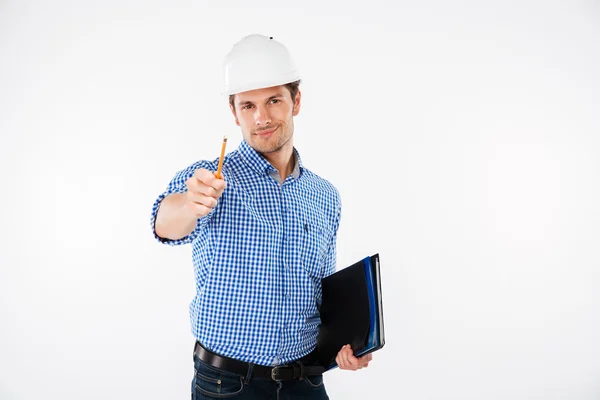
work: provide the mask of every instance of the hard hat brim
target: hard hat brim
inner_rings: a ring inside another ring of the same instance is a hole
[[[284,85],[293,82],[300,80],[301,79],[298,69],[292,71],[284,77],[280,77],[276,79],[271,80],[267,80],[260,82],[254,82],[251,84],[241,86],[233,87],[225,87],[221,94],[224,96],[228,96],[245,92],[253,90],[266,88]]]

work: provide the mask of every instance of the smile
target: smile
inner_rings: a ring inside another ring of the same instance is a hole
[[[269,130],[257,131],[256,130],[255,135],[261,136],[265,136],[270,134],[274,132],[277,128],[276,128]]]

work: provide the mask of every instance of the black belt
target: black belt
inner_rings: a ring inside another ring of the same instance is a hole
[[[279,381],[301,379],[306,376],[318,375],[325,372],[325,368],[319,365],[315,365],[317,362],[316,352],[314,351],[301,359],[286,365],[281,365],[272,367],[253,364],[227,357],[221,356],[212,352],[205,348],[197,341],[195,345],[194,355],[204,362],[218,369],[241,376],[243,378],[247,377],[250,366],[252,365],[252,369],[251,378],[271,379],[275,381]]]

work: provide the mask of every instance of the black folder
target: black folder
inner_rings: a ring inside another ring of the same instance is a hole
[[[358,357],[381,349],[385,343],[383,321],[383,313],[379,259],[379,253],[359,261],[322,279],[322,302],[319,310],[321,322],[317,344],[320,364],[328,370],[337,367],[335,358],[343,346],[347,344],[351,345],[354,355]]]

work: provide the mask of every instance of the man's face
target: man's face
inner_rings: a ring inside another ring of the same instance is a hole
[[[298,92],[294,102],[289,91],[285,86],[277,86],[268,88],[254,90],[236,94],[234,100],[234,106],[230,106],[235,118],[236,124],[241,127],[242,133],[246,142],[259,153],[266,154],[275,152],[293,145],[292,137],[294,128],[293,117],[297,115],[300,109],[300,99],[302,93]]]

